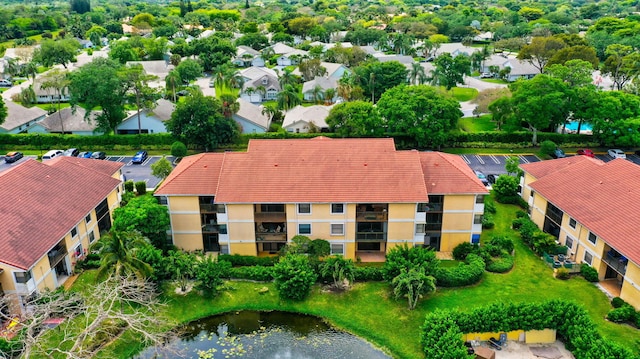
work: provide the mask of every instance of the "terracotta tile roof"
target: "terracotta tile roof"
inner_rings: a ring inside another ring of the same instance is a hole
[[[59,162],[65,162],[70,163],[83,168],[92,170],[100,173],[106,175],[111,176],[124,166],[124,163],[112,161],[100,160],[85,158],[71,157],[63,156],[59,157],[55,157],[54,159],[43,162],[45,164],[51,166],[55,166]]]
[[[640,213],[640,166],[623,159],[618,159],[604,164],[597,161],[583,161],[572,166],[567,166],[533,182],[531,188],[601,238],[612,247],[635,263],[640,265],[640,242],[637,238],[640,228],[640,224],[634,220],[635,216]]]
[[[429,194],[489,194],[488,190],[477,177],[473,171],[464,161],[460,156],[438,152],[420,152],[420,159],[424,176],[425,185]]]
[[[530,174],[537,179],[539,179],[547,175],[576,164],[580,164],[586,162],[590,162],[604,164],[601,160],[592,158],[585,156],[572,156],[558,159],[535,162],[520,165],[520,168],[524,171]]]
[[[201,154],[184,157],[178,165],[154,192],[157,195],[215,195],[224,158],[226,153],[203,153]]]
[[[66,234],[119,185],[120,181],[110,176],[123,164],[117,164],[118,168],[108,161],[69,159],[62,158],[45,164],[30,159],[0,174],[0,187],[14,189],[4,192],[0,207],[2,218],[0,222],[0,262],[27,270],[60,241]]]

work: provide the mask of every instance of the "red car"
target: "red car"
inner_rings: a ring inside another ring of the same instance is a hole
[[[587,157],[595,158],[595,156],[592,150],[588,149],[581,149],[577,151],[577,154],[580,155],[589,156]]]

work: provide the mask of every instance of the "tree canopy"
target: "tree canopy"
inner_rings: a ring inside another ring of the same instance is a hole
[[[375,104],[384,92],[391,88],[406,82],[408,71],[405,66],[399,62],[395,61],[386,62],[372,61],[355,68],[354,71],[361,87],[364,91],[364,96],[372,100]]]
[[[34,52],[34,60],[48,67],[57,64],[61,64],[66,69],[68,64],[74,59],[79,48],[79,43],[74,39],[66,39],[56,40],[46,39],[41,42],[40,48]]]
[[[376,107],[372,103],[363,101],[353,101],[338,104],[332,108],[328,116],[325,120],[332,131],[341,136],[346,137],[380,137],[385,131],[385,127]]]
[[[115,209],[113,215],[114,220],[113,225],[114,230],[122,232],[128,232],[136,230],[149,239],[154,246],[163,249],[166,247],[166,233],[170,228],[169,214],[166,206],[160,205],[155,197],[149,194],[141,196],[135,197],[128,201],[127,205]]]

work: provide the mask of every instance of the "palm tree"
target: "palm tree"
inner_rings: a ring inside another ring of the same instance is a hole
[[[336,96],[336,89],[332,88],[327,88],[329,89],[326,89],[324,94],[325,102],[328,104],[333,104],[335,96]]]
[[[149,244],[148,240],[137,232],[122,232],[113,230],[95,243],[94,248],[101,255],[100,267],[98,271],[98,278],[103,278],[108,274],[113,273],[117,276],[121,276],[134,275],[140,278],[144,278],[151,274],[152,270],[151,266],[135,256],[136,251],[140,248]]]
[[[60,110],[60,105],[62,97],[66,94],[67,88],[69,84],[69,80],[67,79],[68,71],[63,71],[57,68],[56,67],[43,76],[43,80],[40,85],[41,89],[45,90],[50,89],[54,90],[57,100],[57,111],[59,115],[59,119],[61,127],[61,131],[64,135],[64,122]]]
[[[16,76],[20,71],[21,68],[19,63],[17,59],[13,58],[6,59],[6,63],[4,69],[4,73],[12,77]]]
[[[425,294],[435,291],[436,287],[434,278],[431,276],[426,276],[423,270],[415,269],[410,269],[408,272],[406,269],[402,269],[400,274],[391,281],[394,288],[394,294],[397,300],[398,299],[405,296],[408,300],[408,309],[413,310],[416,306],[419,299]]]
[[[149,81],[157,80],[158,76],[147,74],[141,64],[133,64],[128,66],[125,72],[131,96],[136,105],[138,126],[138,134],[141,134],[141,117],[140,113],[142,109],[151,109],[155,107],[156,101],[159,97],[157,92],[148,85]]]
[[[240,105],[236,100],[236,96],[227,93],[220,95],[220,99],[222,103],[222,112],[223,116],[227,118],[231,118],[233,114],[237,113],[239,109]]]
[[[283,71],[282,75],[279,76],[279,82],[282,88],[285,88],[287,84],[288,85],[295,85],[297,82],[295,75],[292,74],[292,70],[288,68],[284,68]]]
[[[262,100],[264,101],[266,94],[267,91],[265,87],[266,86],[260,85],[256,87],[256,92],[260,93],[261,95]]]
[[[291,85],[286,85],[283,89],[277,96],[277,100],[278,108],[285,110],[285,111],[294,107],[300,104],[301,102],[300,98],[298,97],[298,93],[295,88]]]
[[[312,98],[315,103],[319,103],[320,101],[324,99],[324,92],[321,86],[320,85],[316,85],[311,89]]]
[[[30,76],[34,82],[37,74],[37,65],[35,62],[31,61],[22,66],[22,71],[26,76],[28,80]]]
[[[270,60],[275,54],[273,47],[268,47],[264,49],[263,49],[261,53],[262,56],[265,61],[265,62]]]
[[[249,97],[249,101],[251,101],[252,94],[253,95],[256,91],[257,90],[253,87],[246,87],[248,88],[244,89],[244,93]]]
[[[167,75],[165,78],[165,83],[167,88],[171,88],[172,90],[173,97],[173,101],[176,102],[176,87],[180,85],[182,81],[182,80],[178,72],[174,70],[171,70]]]
[[[412,62],[412,67],[409,73],[410,83],[416,85],[425,83],[427,77],[423,68],[420,63],[414,62],[413,64]]]
[[[268,117],[267,130],[269,129],[272,122],[276,115],[280,113],[280,111],[276,105],[272,103],[268,103],[264,105],[263,105],[261,113],[266,116]]]

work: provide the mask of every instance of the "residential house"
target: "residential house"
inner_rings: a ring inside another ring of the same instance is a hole
[[[0,204],[0,213],[4,214],[0,225],[0,288],[3,295],[8,296],[11,312],[19,314],[25,312],[25,302],[38,293],[47,290],[54,290],[62,285],[72,274],[77,261],[85,257],[90,245],[111,227],[113,210],[119,206],[122,189],[122,163],[71,157],[59,157],[44,163],[29,159],[7,170],[0,175],[0,187],[13,188],[19,183],[24,190],[6,191]]]
[[[0,133],[8,133],[13,134],[22,133],[26,133],[28,128],[39,121],[45,118],[48,112],[36,106],[29,108],[25,107],[15,103],[15,102],[8,100],[4,102],[7,108],[7,116],[4,122],[0,126]]]
[[[266,67],[250,67],[239,72],[245,81],[243,85],[240,97],[250,102],[255,103],[276,99],[281,90],[277,73],[273,70]]]
[[[55,88],[49,88],[43,89],[42,84],[44,80],[41,78],[36,78],[32,85],[33,90],[36,95],[36,103],[47,103],[68,102],[70,98],[68,90],[65,86],[59,94]]]
[[[299,105],[287,111],[283,120],[282,128],[289,132],[302,133],[312,132],[313,126],[316,130],[325,132],[328,131],[329,127],[325,120],[333,106],[316,105],[307,107]]]
[[[449,53],[453,57],[460,55],[471,56],[474,52],[481,51],[483,48],[479,48],[467,46],[460,43],[443,43],[433,51],[434,58],[441,54],[445,53]]]
[[[324,61],[320,63],[321,67],[325,68],[326,72],[324,76],[333,79],[337,81],[342,78],[345,73],[352,73],[344,64],[325,62]],[[292,73],[297,76],[303,77],[301,71],[297,67]]]
[[[472,171],[459,156],[435,152],[396,151],[393,139],[333,139],[318,137],[313,139],[267,140],[250,140],[247,152],[206,153],[185,157],[154,193],[169,208],[173,244],[182,249],[248,255],[264,255],[277,252],[296,235],[327,239],[331,246],[331,253],[365,261],[381,261],[389,250],[398,245],[425,246],[448,253],[461,242],[479,242],[486,189]]]
[[[390,55],[380,54],[378,55],[374,55],[374,58],[378,59],[378,61],[383,62],[397,61],[398,62],[405,66],[406,68],[410,70],[412,68],[412,64],[416,62],[412,56],[404,55],[396,55],[398,54]]]
[[[68,107],[51,114],[42,120],[30,126],[27,131],[30,133],[53,133],[64,134],[87,135],[100,135],[102,132],[95,132],[97,126],[95,119],[99,114],[97,113],[91,113],[88,119],[85,118],[86,112],[85,108],[79,107],[74,108]]]
[[[137,111],[131,111],[121,124],[116,128],[117,134],[160,133],[165,133],[167,130],[165,125],[166,121],[170,120],[172,114],[175,109],[175,104],[169,100],[163,99],[159,99],[156,103],[155,107],[151,109],[145,109],[140,111],[140,117],[139,119]]]
[[[135,64],[141,64],[146,74],[156,76],[158,77],[158,81],[164,82],[164,80],[170,71],[174,69],[175,67],[167,61],[163,60],[154,60],[150,61],[129,61],[125,64],[128,66]]]
[[[91,40],[85,39],[76,38],[76,42],[77,40],[79,44],[82,49],[84,49],[93,48],[94,46],[93,42]]]
[[[282,66],[284,67],[299,64],[304,57],[308,56],[308,52],[303,50],[295,49],[293,51],[283,54],[278,57],[276,62],[278,66]]]
[[[259,52],[247,46],[242,45],[237,47],[237,51],[236,56],[233,60],[232,63],[237,66],[242,67],[247,67],[251,66],[264,67],[265,63]]]
[[[640,167],[623,159],[617,159],[607,163],[584,156],[574,156],[565,158],[520,165],[525,174],[521,181],[522,197],[529,205],[531,218],[541,229],[557,238],[558,242],[568,248],[568,256],[573,262],[587,264],[597,270],[601,285],[614,297],[618,296],[640,310],[640,242],[637,238],[640,226],[634,219],[635,214],[640,213]]]
[[[319,87],[322,91],[320,99],[325,100],[325,94],[326,90],[330,89],[337,90],[338,85],[338,81],[335,79],[322,76],[316,76],[313,80],[304,82],[302,87],[303,99],[306,101],[316,101],[314,93],[314,88]],[[336,90],[334,97],[330,101],[331,103],[338,102],[338,97],[337,92]]]
[[[473,41],[476,42],[484,43],[489,42],[493,40],[494,34],[491,32],[483,32],[478,34],[473,37]]]
[[[272,50],[275,55],[281,55],[290,53],[296,50],[296,49],[281,42],[278,42],[271,46]]]
[[[490,67],[494,66],[497,67],[499,71],[509,67],[510,71],[506,79],[508,82],[513,82],[521,78],[531,79],[541,72],[528,61],[515,58],[517,57],[501,54],[493,54],[482,63],[482,73],[491,73]]]
[[[269,116],[262,113],[263,107],[256,105],[245,99],[239,98],[237,101],[239,105],[239,109],[237,113],[233,114],[232,118],[241,126],[243,134],[260,133],[264,133],[268,131],[270,123],[269,122]]]

